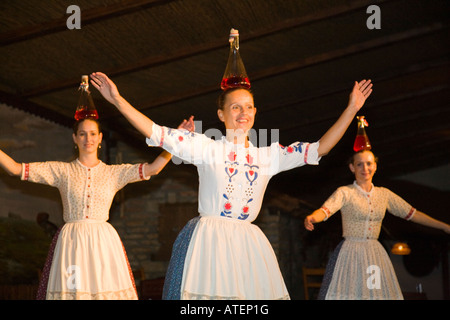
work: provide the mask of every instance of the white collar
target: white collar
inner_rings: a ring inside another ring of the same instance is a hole
[[[85,165],[77,158],[76,161],[79,165],[83,167],[88,169],[92,169],[97,167],[101,165],[102,163],[101,159],[100,161],[99,159],[99,163],[96,165],[92,167],[89,167]]]
[[[364,194],[367,195],[371,195],[373,193],[374,189],[375,188],[373,182],[371,185],[371,190],[368,192],[364,190],[357,184],[356,179],[353,183],[354,186],[360,191]]]

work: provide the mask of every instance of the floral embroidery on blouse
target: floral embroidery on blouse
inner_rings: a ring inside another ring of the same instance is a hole
[[[218,216],[253,222],[256,218],[260,209],[266,187],[271,177],[281,172],[308,164],[317,165],[320,159],[317,152],[320,143],[296,142],[286,147],[281,146],[278,142],[273,142],[268,146],[256,147],[250,142],[248,149],[241,145],[236,145],[229,141],[223,136],[217,139],[211,138],[202,133],[177,130],[152,123],[152,136],[145,139],[149,146],[160,146],[178,158],[197,167],[199,182],[198,211],[201,216]]]
[[[227,200],[224,204],[221,216],[228,217],[232,217],[232,205],[230,200],[231,194],[234,190],[234,186],[232,182],[232,178],[239,173],[238,167],[240,163],[236,161],[237,153],[231,150],[227,156],[227,160],[225,160],[225,171],[227,175],[228,179],[228,184],[226,188],[226,192],[222,196]],[[258,176],[258,172],[259,166],[253,164],[253,158],[248,152],[245,158],[247,162],[244,164],[245,172],[245,176],[250,185],[246,188],[243,194],[247,197],[242,199],[245,199],[246,203],[241,209],[241,211],[237,219],[242,220],[246,220],[249,216],[250,206],[249,208],[249,203],[253,201],[252,194],[253,196],[253,183],[257,180]]]

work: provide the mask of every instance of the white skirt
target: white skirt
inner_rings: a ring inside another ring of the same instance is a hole
[[[72,300],[79,299],[83,300],[130,299],[137,299],[137,295],[133,277],[123,245],[116,231],[108,222],[100,221],[83,220],[83,221],[66,223],[61,230],[55,249],[49,276],[46,299],[51,300]]]
[[[402,300],[403,296],[391,261],[386,251],[378,240],[346,239],[343,243],[338,255],[329,287],[326,293],[325,299],[330,300]]]
[[[250,299],[254,300],[263,299],[290,299],[279,267],[276,256],[269,241],[257,225],[244,221],[220,217],[203,217],[199,221],[192,235],[186,255],[181,286],[181,299]]]

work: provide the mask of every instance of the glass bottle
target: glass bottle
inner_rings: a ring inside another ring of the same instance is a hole
[[[358,116],[357,119],[358,119],[358,123],[357,134],[354,143],[353,150],[356,152],[363,150],[371,150],[371,144],[367,135],[365,129],[368,125],[367,121],[364,116]]]
[[[250,88],[250,82],[248,77],[242,60],[240,56],[239,49],[239,32],[235,29],[231,29],[229,38],[230,48],[228,61],[226,67],[221,83],[221,89],[224,90],[231,88],[238,87]]]
[[[76,111],[74,116],[77,121],[88,118],[93,119],[98,119],[98,113],[93,102],[89,88],[89,78],[86,74],[81,77],[81,83],[79,89],[81,91]]]

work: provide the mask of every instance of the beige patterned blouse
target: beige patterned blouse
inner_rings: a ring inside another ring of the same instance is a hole
[[[26,163],[22,163],[22,174],[21,179],[37,183],[46,184],[58,188],[60,192],[63,204],[63,218],[65,222],[70,222],[88,219],[107,221],[109,217],[109,211],[115,194],[128,183],[136,182],[142,180],[147,180],[151,177],[144,177],[143,164],[135,164],[107,165],[101,161],[98,165],[90,168],[85,166],[77,159],[71,162],[61,162],[57,161]]]
[[[381,187],[372,187],[371,192],[365,192],[355,181],[352,185],[344,186],[339,188],[326,200],[321,209],[325,212],[327,218],[339,210],[341,210],[342,218],[343,234],[343,238],[371,239],[378,239],[382,223],[386,210],[396,216],[409,220],[411,219],[415,212],[414,208],[404,200],[388,189]]]

